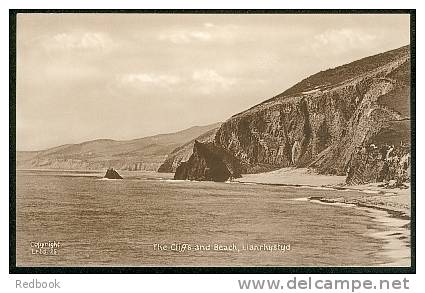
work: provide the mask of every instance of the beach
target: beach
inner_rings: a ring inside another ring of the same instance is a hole
[[[338,193],[332,192],[324,192],[319,196],[311,196],[307,198],[298,200],[307,200],[319,204],[342,206],[364,210],[368,212],[374,222],[382,226],[380,231],[371,230],[368,235],[383,241],[384,245],[381,254],[392,259],[391,265],[396,266],[410,266],[411,257],[410,253],[411,203],[411,189],[409,184],[406,189],[394,188],[384,188],[381,183],[373,183],[361,185],[345,185],[345,176],[320,175],[306,168],[284,168],[270,172],[254,174],[247,174],[235,181],[242,183],[250,183],[281,186],[294,186],[325,190],[338,190],[342,191]]]
[[[251,183],[288,186],[308,187],[316,189],[325,189],[347,191],[359,191],[357,192],[342,192],[337,195],[334,193],[326,193],[319,198],[313,198],[311,199],[337,203],[352,204],[387,211],[401,217],[410,218],[411,214],[411,190],[409,184],[407,189],[393,188],[390,189],[380,186],[383,183],[373,183],[361,185],[345,185],[345,176],[322,175],[306,168],[284,168],[266,173],[251,174],[247,174],[233,181],[244,183]]]

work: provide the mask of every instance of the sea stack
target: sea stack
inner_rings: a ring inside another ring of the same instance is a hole
[[[104,177],[104,178],[111,179],[124,179],[118,174],[119,173],[112,168],[109,168],[106,173]]]

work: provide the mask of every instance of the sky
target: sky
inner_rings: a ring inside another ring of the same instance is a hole
[[[226,120],[231,116],[282,92],[311,74],[365,57],[409,44],[409,16],[392,14],[363,15],[323,14],[270,14],[65,14],[17,14],[17,59],[16,128],[17,150],[40,150],[60,145],[102,138],[124,140],[177,131],[197,125],[204,125]]]

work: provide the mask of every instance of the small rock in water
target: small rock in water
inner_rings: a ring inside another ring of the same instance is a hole
[[[104,177],[104,178],[111,179],[124,179],[118,174],[119,173],[112,168],[109,168],[106,173]]]

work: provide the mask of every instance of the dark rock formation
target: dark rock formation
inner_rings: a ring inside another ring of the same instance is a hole
[[[111,179],[124,179],[118,174],[119,173],[112,168],[109,168],[106,173],[104,177],[104,178]]]
[[[192,154],[193,152],[194,142],[196,141],[204,143],[205,142],[213,142],[216,133],[219,127],[217,127],[211,130],[210,130],[196,138],[197,139],[192,140],[185,144],[173,150],[168,156],[162,165],[159,167],[158,172],[163,173],[172,173],[176,172],[178,166],[183,162],[187,162]]]
[[[307,78],[281,94],[232,117],[221,126],[215,137],[214,144],[228,151],[244,165],[248,173],[262,172],[290,166],[315,168],[319,173],[327,174],[348,175],[347,183],[372,182],[379,181],[385,178],[394,179],[396,173],[403,173],[398,164],[391,163],[376,151],[369,151],[370,144],[374,144],[379,150],[385,146],[389,147],[393,146],[398,153],[399,145],[403,146],[396,158],[405,161],[410,151],[410,108],[410,46],[405,47],[366,58],[332,69],[321,72]],[[400,141],[394,142],[395,136],[401,137]],[[392,168],[397,170],[393,171],[384,171]]]
[[[202,143],[195,140],[192,154],[187,162],[181,162],[175,173],[174,179],[183,180],[187,179],[191,180],[223,182],[229,179],[240,177],[243,169],[238,160],[222,148],[211,143]]]

